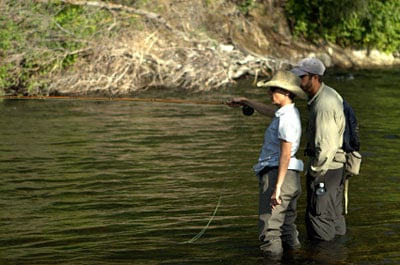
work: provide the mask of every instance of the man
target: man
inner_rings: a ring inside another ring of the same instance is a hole
[[[300,61],[291,71],[301,78],[301,87],[308,97],[309,118],[306,133],[307,144],[306,153],[309,159],[307,167],[307,196],[306,225],[309,238],[327,241],[331,240],[338,235],[344,235],[346,231],[345,219],[343,215],[343,193],[345,153],[342,149],[343,135],[345,127],[345,119],[343,109],[342,97],[333,89],[322,82],[321,78],[325,71],[325,67],[319,59],[313,58],[307,58]],[[321,196],[318,188],[323,186],[323,191]]]
[[[300,246],[297,228],[295,224],[297,203],[301,190],[300,173],[303,169],[303,162],[295,157],[300,144],[301,132],[301,124],[299,112],[293,101],[296,96],[305,99],[307,95],[300,89],[300,79],[289,71],[278,71],[269,82],[260,81],[257,85],[269,88],[269,94],[273,105],[269,105],[242,97],[233,99],[228,104],[233,107],[248,105],[260,113],[274,118],[265,132],[264,141],[258,162],[254,167],[259,183],[259,239],[262,243],[260,247],[265,254],[280,255],[283,251],[283,247],[296,248]]]

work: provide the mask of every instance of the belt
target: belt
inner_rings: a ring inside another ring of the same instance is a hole
[[[271,166],[267,166],[263,168],[258,174],[260,176],[262,176],[270,171],[274,169],[278,169],[278,166],[270,167]]]

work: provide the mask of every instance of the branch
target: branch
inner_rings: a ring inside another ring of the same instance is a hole
[[[74,5],[85,6],[90,6],[104,8],[111,10],[119,11],[121,10],[125,11],[129,13],[140,15],[164,25],[166,28],[172,31],[175,31],[172,26],[170,26],[166,20],[162,17],[159,14],[142,10],[122,5],[118,4],[109,3],[94,1],[83,1],[65,0],[61,0],[62,3]]]

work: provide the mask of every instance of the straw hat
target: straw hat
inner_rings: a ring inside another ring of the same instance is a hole
[[[306,99],[307,97],[305,93],[300,87],[300,83],[301,81],[299,77],[293,73],[289,71],[285,71],[281,70],[276,72],[274,76],[268,81],[259,81],[257,84],[258,87],[278,87],[288,91],[299,97],[299,98]]]

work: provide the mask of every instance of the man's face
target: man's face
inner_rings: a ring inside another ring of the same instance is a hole
[[[301,80],[301,82],[300,86],[303,91],[308,95],[310,95],[312,92],[313,83],[312,82],[313,76],[309,74],[304,75],[300,76]]]

